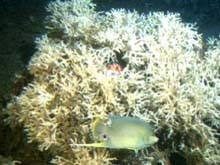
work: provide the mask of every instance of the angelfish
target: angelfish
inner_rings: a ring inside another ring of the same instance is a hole
[[[116,149],[128,149],[133,150],[137,153],[138,150],[145,148],[151,145],[152,145],[158,141],[158,139],[153,132],[151,127],[149,124],[142,120],[137,118],[125,116],[109,116],[105,117],[97,117],[92,126],[92,132],[95,142],[96,143],[84,144],[76,144],[76,146],[97,147],[109,148]]]

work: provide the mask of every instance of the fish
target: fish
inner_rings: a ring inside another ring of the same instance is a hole
[[[115,72],[121,73],[122,72],[124,68],[120,65],[116,63],[112,64],[111,64],[107,66],[107,69]]]
[[[140,150],[147,147],[152,145],[158,141],[158,139],[154,133],[152,129],[152,126],[146,122],[138,118],[127,116],[123,116],[111,115],[113,116],[101,117],[97,117],[93,123],[92,126],[92,132],[95,143],[85,144],[76,144],[77,146],[94,147],[102,148],[119,149],[125,149],[134,150],[136,154],[137,153],[139,149]]]

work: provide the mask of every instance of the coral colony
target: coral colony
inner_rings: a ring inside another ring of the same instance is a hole
[[[7,110],[10,116],[8,120],[12,126],[17,123],[23,124],[29,143],[37,142],[40,150],[45,150],[53,156],[51,163],[59,165],[64,164],[72,165],[79,164],[113,164],[114,161],[119,163],[139,161],[140,164],[152,164],[156,162],[169,163],[169,157],[173,154],[185,159],[188,164],[220,164],[220,145],[219,141],[220,121],[220,41],[216,39],[203,40],[194,25],[182,23],[179,14],[155,12],[144,15],[122,9],[115,9],[105,12],[95,12],[95,5],[89,0],[76,0],[62,1],[58,0],[49,4],[48,10],[51,14],[47,19],[47,25],[48,33],[36,39],[37,49],[28,66],[28,70],[33,76],[33,80],[24,88],[22,93],[9,104]],[[148,148],[144,148],[135,156],[134,152],[124,149],[123,156],[119,156],[114,152],[120,152],[120,149],[114,149],[83,147],[76,147],[76,144],[92,143],[94,140],[91,134],[92,123],[97,116],[108,116],[106,115],[128,116],[137,118],[151,124],[154,132],[159,141]]]

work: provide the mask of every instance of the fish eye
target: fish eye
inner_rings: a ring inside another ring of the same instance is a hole
[[[107,134],[103,133],[101,136],[101,137],[105,142],[108,138]]]

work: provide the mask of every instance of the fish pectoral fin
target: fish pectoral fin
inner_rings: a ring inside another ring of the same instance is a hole
[[[74,144],[74,146],[79,147],[95,147],[100,148],[98,147],[102,148],[100,147],[105,147],[105,144],[103,143],[92,143],[88,144]]]

